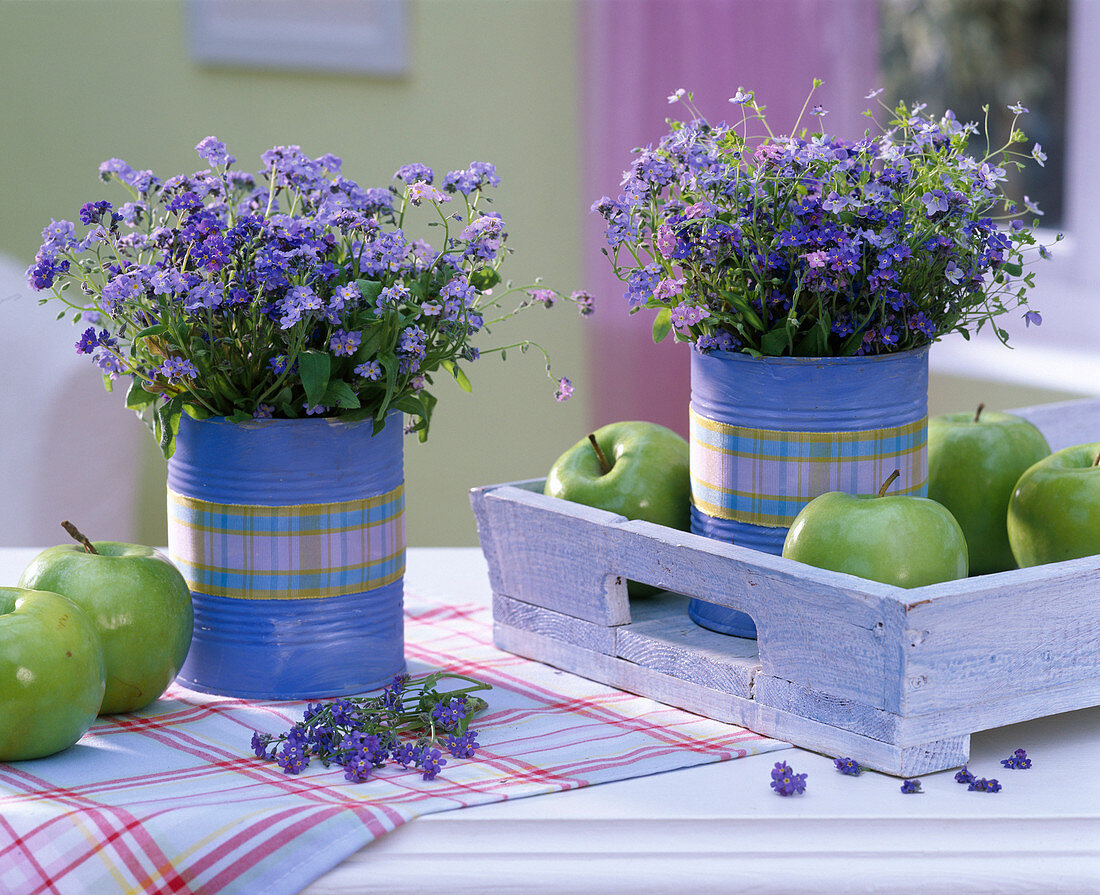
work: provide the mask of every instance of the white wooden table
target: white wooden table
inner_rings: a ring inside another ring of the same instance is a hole
[[[924,776],[922,795],[901,795],[898,779],[867,771],[855,779],[838,774],[829,758],[795,749],[535,798],[499,803],[419,818],[370,845],[308,889],[309,893],[375,892],[402,895],[438,889],[456,895],[523,893],[570,895],[586,893],[784,893],[908,892],[931,893],[1100,892],[1100,707],[979,733],[972,738],[970,767],[980,776],[997,777],[1005,788],[998,794],[968,792],[948,771]],[[478,549],[410,550],[407,582],[419,593],[488,605],[490,595],[486,569]],[[805,795],[781,798],[769,788],[771,764],[782,759],[809,777]],[[1005,770],[999,763],[1020,746],[1035,760],[1031,770]]]
[[[1005,787],[999,794],[969,792],[947,772],[925,775],[922,795],[901,795],[897,779],[869,771],[854,779],[837,773],[831,760],[799,748],[535,798],[493,804],[419,818],[376,841],[309,887],[308,893],[382,893],[400,895],[438,891],[454,895],[536,893],[549,895],[681,893],[832,893],[865,892],[966,893],[1100,893],[1100,707],[979,733],[972,738],[970,767],[978,776],[997,777]],[[422,548],[409,550],[407,583],[420,594],[488,605],[490,592],[482,553],[474,548]],[[806,794],[782,799],[768,788],[770,766],[781,759],[809,777]],[[0,585],[13,585],[35,549],[0,548]],[[1004,770],[998,761],[1025,747],[1035,763],[1029,771]]]

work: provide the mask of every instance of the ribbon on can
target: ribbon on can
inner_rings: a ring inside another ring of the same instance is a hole
[[[168,520],[171,557],[192,590],[206,595],[249,600],[287,600],[324,598],[364,592],[399,580],[405,571],[404,483],[387,492],[363,499],[342,502],[277,506],[222,504],[184,496],[168,489]]]
[[[872,496],[896,468],[901,474],[889,493],[893,495],[920,495],[927,484],[927,417],[903,425],[859,431],[790,431],[741,427],[707,418],[690,408],[690,459],[692,498],[697,509],[711,516],[764,527],[789,527],[802,507],[816,496],[834,490],[862,496]]]

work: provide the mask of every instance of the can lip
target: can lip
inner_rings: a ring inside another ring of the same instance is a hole
[[[771,365],[805,366],[869,364],[889,362],[898,362],[904,359],[918,360],[922,356],[928,354],[931,344],[904,351],[873,355],[828,356],[814,357],[778,356],[755,356],[742,352],[714,349],[703,353],[693,343],[691,352],[699,358],[710,358],[733,362],[757,363]]]
[[[176,438],[176,451],[168,462],[167,487],[179,495],[224,504],[251,504],[273,506],[343,502],[388,493],[403,481],[403,430],[400,410],[387,416],[387,424],[375,435],[371,419],[353,423],[327,418],[258,421],[254,423],[231,423],[220,417],[203,420],[183,417]]]
[[[785,431],[855,431],[893,427],[924,419],[927,415],[928,373],[928,346],[909,351],[864,357],[820,358],[758,357],[730,352],[713,352],[705,354],[694,349],[691,355],[691,405],[702,417],[743,427]]]
[[[305,417],[293,419],[254,419],[231,423],[225,416],[209,417],[201,419],[188,416],[188,425],[213,426],[222,426],[244,431],[280,429],[303,429],[311,427],[317,429],[340,429],[373,426],[373,418],[350,420],[337,417]],[[386,426],[400,424],[401,411],[393,410],[386,415]]]

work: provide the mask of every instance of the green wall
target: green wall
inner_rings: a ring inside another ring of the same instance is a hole
[[[245,170],[254,170],[260,153],[274,144],[299,143],[307,153],[332,152],[344,158],[344,173],[366,185],[384,185],[400,164],[420,160],[443,172],[482,159],[496,164],[503,180],[495,207],[507,220],[514,255],[506,269],[518,283],[540,276],[564,291],[582,287],[580,223],[592,197],[582,195],[579,157],[578,14],[575,0],[409,0],[409,74],[393,79],[196,67],[187,56],[186,7],[177,0],[87,0],[83,2],[0,0],[0,106],[5,162],[0,168],[0,252],[29,265],[49,218],[74,218],[81,203],[114,194],[97,180],[98,163],[114,155],[167,176],[202,166],[192,147],[210,133],[227,142]],[[597,386],[587,379],[582,347],[585,328],[570,307],[528,313],[482,346],[531,335],[551,350],[557,371],[579,384],[573,400],[558,405],[538,355],[514,356],[504,365],[493,356],[472,367],[473,395],[444,382],[429,444],[406,439],[409,542],[413,545],[474,545],[477,537],[466,494],[470,486],[542,475],[560,451],[582,436],[588,416],[585,398]],[[1059,399],[1059,393],[933,376],[929,411],[965,410],[981,400],[996,408]],[[149,543],[164,543],[163,462],[149,437],[139,478],[142,526],[135,536]],[[92,457],[86,470],[69,470],[75,488],[125,487],[127,483],[102,482]],[[41,326],[67,342],[74,337],[44,309]],[[119,397],[119,425],[130,423]]]
[[[478,159],[495,163],[503,182],[493,207],[505,217],[514,254],[504,271],[519,284],[538,276],[565,292],[582,287],[579,222],[589,203],[581,196],[578,151],[576,8],[572,0],[411,0],[408,75],[393,79],[197,67],[187,56],[186,8],[181,2],[15,2],[0,0],[0,80],[5,162],[0,171],[4,207],[0,217],[0,251],[29,264],[50,217],[74,219],[81,203],[115,194],[96,179],[99,162],[114,156],[166,176],[204,167],[192,147],[210,133],[226,142],[242,170],[256,170],[261,152],[275,144],[299,143],[308,154],[331,152],[344,158],[344,174],[366,186],[385,185],[400,164],[419,160],[444,173]],[[482,341],[481,347],[534,337],[552,352],[555,373],[572,377],[579,390],[570,402],[558,405],[538,354],[486,359],[471,368],[472,396],[443,381],[429,444],[405,439],[410,545],[473,545],[477,539],[466,493],[470,486],[542,475],[562,449],[583,435],[586,416],[581,320],[569,306],[530,312]],[[163,544],[163,464],[150,439],[141,488],[143,541]],[[58,340],[74,337],[44,309],[42,327],[56,327]]]

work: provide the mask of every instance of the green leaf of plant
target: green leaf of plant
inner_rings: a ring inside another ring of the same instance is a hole
[[[786,350],[790,348],[790,337],[785,325],[774,328],[761,336],[760,342],[761,350],[766,356],[781,356]]]
[[[134,340],[163,334],[169,329],[166,323],[158,323],[145,328],[134,335]]]
[[[671,313],[669,308],[663,307],[654,318],[652,330],[652,339],[655,344],[662,342],[668,335],[671,330]]]
[[[360,402],[355,392],[348,383],[342,380],[332,380],[320,402],[326,406],[335,406],[345,409],[355,409],[361,406]]]
[[[309,349],[298,354],[299,373],[307,401],[312,405],[320,404],[327,389],[331,370],[331,359],[329,353],[313,349]]]
[[[423,277],[410,280],[406,279],[405,285],[415,303],[420,304],[427,297],[428,286]]]
[[[386,384],[386,393],[375,414],[375,420],[384,420],[394,393],[398,372],[398,364],[395,356],[388,354],[378,358],[384,372],[384,380]]]
[[[361,330],[361,341],[354,357],[356,364],[372,360],[382,345],[385,334],[385,327],[379,323],[365,328]]]
[[[139,381],[135,378],[131,382],[126,398],[125,405],[128,409],[139,410],[146,407],[157,399],[157,395],[146,391],[141,385]]]
[[[348,422],[358,422],[372,416],[373,412],[371,408],[361,406],[357,408],[344,413],[339,414],[340,418]]]
[[[821,357],[827,355],[827,345],[829,330],[826,320],[819,320],[799,341],[797,345],[797,355],[804,357]]]
[[[393,402],[392,407],[410,415],[418,416],[422,416],[425,408],[421,401],[416,395],[411,394],[407,394],[402,396],[397,400]]]
[[[501,276],[495,269],[488,267],[483,267],[472,272],[469,278],[469,283],[480,291],[484,291],[498,284],[501,280]]]
[[[159,423],[159,441],[162,452],[166,459],[171,458],[174,452],[176,444],[176,435],[181,414],[181,399],[176,397],[162,405],[157,411],[157,419]]]
[[[746,320],[753,328],[759,331],[763,331],[765,327],[762,321],[755,311],[742,296],[730,290],[720,290],[720,296],[731,304]]]
[[[373,306],[383,288],[383,282],[365,279],[358,279],[356,283],[364,300],[363,304]]]
[[[1001,269],[1011,276],[1015,277],[1021,275],[1023,271],[1023,268],[1021,264],[1013,262],[1006,262]]]
[[[472,393],[472,385],[465,372],[459,368],[457,364],[450,360],[443,360],[440,365],[451,374],[461,389],[468,393]]]
[[[182,408],[185,413],[190,417],[197,420],[203,420],[208,419],[213,415],[207,409],[198,405],[191,403],[185,403]]]

